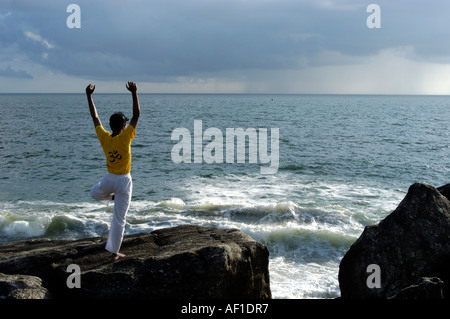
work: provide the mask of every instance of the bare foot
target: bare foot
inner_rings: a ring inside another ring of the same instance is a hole
[[[112,254],[112,260],[113,262],[125,257],[126,257],[126,255],[119,253],[115,254]]]

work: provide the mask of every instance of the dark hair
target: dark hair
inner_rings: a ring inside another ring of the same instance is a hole
[[[110,116],[110,127],[113,132],[116,131],[120,131],[124,125],[125,125],[128,120],[128,118],[121,112],[117,112]]]

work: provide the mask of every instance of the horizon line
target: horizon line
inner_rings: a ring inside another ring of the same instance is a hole
[[[229,92],[165,92],[138,92],[138,94],[153,95],[318,95],[341,96],[450,96],[450,94],[438,94],[416,93],[263,93],[241,92],[237,93]],[[80,94],[84,95],[87,93],[83,92],[0,92],[0,95],[28,94],[52,94],[56,95],[61,94],[61,95],[68,94]],[[125,95],[129,95],[129,92],[95,92],[95,94]]]

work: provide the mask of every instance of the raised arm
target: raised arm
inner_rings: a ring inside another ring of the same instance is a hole
[[[135,129],[137,125],[140,115],[140,106],[138,97],[137,92],[137,84],[133,82],[129,81],[126,85],[126,88],[132,93],[133,103],[133,115],[130,121],[130,125],[132,125]]]
[[[91,84],[89,84],[86,88],[86,93],[88,101],[91,117],[92,117],[94,124],[95,127],[102,124],[98,116],[98,114],[93,100],[92,95],[95,89],[95,85]]]

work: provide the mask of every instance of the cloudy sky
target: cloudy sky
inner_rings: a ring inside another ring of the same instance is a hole
[[[140,92],[157,93],[290,93],[371,94],[450,94],[450,0],[231,0],[131,0],[123,1],[101,0],[0,0],[0,93],[23,92],[83,92],[88,83],[96,82],[98,92],[123,92],[126,80],[138,81]],[[81,28],[69,28],[66,21],[73,12],[66,9],[71,3],[79,6]],[[380,9],[380,28],[369,28],[366,20],[375,21],[367,9],[370,4],[377,4]]]

